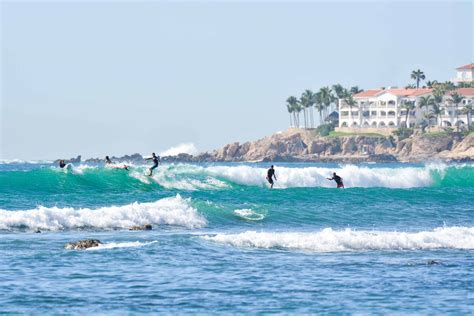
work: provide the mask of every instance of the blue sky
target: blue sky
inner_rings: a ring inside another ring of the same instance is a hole
[[[142,2],[14,2],[2,1],[1,6],[1,76],[2,87],[1,110],[1,159],[53,159],[81,154],[87,157],[160,151],[182,142],[192,142],[201,150],[211,150],[230,142],[256,139],[288,127],[288,115],[285,108],[285,99],[290,95],[299,96],[304,89],[318,89],[322,86],[337,83],[347,86],[357,85],[365,89],[383,86],[404,86],[410,82],[410,71],[419,68],[425,72],[427,79],[444,81],[455,77],[454,68],[473,61],[473,5],[471,1],[371,2],[173,2],[146,1]]]

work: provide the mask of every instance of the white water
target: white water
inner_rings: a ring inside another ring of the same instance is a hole
[[[150,203],[136,203],[120,206],[109,206],[96,209],[81,209],[52,207],[50,208],[41,206],[35,209],[15,211],[0,210],[0,229],[7,230],[20,229],[43,230],[55,230],[88,228],[97,229],[127,229],[132,226],[149,224],[156,225],[160,224],[182,226],[188,228],[202,227],[207,224],[205,218],[198,213],[196,209],[191,206],[190,199],[184,199],[178,195],[175,197],[166,198]]]
[[[353,187],[376,187],[399,188],[426,187],[433,184],[432,172],[437,170],[442,176],[445,166],[441,165],[434,165],[423,167],[391,168],[372,168],[353,165],[345,165],[333,169],[316,167],[296,168],[279,167],[275,166],[277,180],[273,188],[309,187],[335,187],[335,182],[325,179],[331,177],[333,172],[335,172],[342,177],[346,188]],[[268,185],[265,178],[267,169],[247,166],[214,166],[204,168],[204,172],[216,177],[221,177],[233,182],[244,185],[264,186]]]
[[[196,146],[192,143],[182,143],[175,146],[171,147],[164,151],[160,152],[159,156],[176,156],[182,153],[193,155],[195,155],[199,152]]]
[[[116,243],[114,242],[101,244],[97,247],[86,248],[88,249],[85,249],[91,251],[109,249],[121,248],[125,248],[140,247],[153,244],[158,242],[159,241],[143,242],[136,241],[134,242],[120,242]]]
[[[253,221],[257,221],[261,220],[265,218],[265,214],[259,213],[251,209],[236,209],[238,210],[234,210],[234,214],[235,214],[239,217],[244,218],[242,219]]]
[[[341,230],[334,230],[329,228],[316,232],[262,232],[248,231],[237,234],[226,234],[208,235],[201,238],[208,240],[237,247],[247,247],[254,248],[300,250],[304,251],[323,252],[384,250],[407,250],[430,249],[474,249],[474,227],[440,227],[431,231],[409,232],[365,231],[357,231],[349,229]]]

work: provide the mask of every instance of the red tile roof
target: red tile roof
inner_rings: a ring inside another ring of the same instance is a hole
[[[474,69],[474,63],[470,63],[470,64],[465,65],[455,69],[460,70]]]
[[[372,90],[368,90],[360,92],[354,95],[355,98],[358,98],[371,97],[375,96],[385,90],[379,89],[370,89]]]
[[[474,96],[474,88],[459,88],[453,91],[449,91],[444,95],[448,96],[452,95],[455,91],[456,92],[462,96]]]
[[[389,93],[398,96],[418,96],[430,93],[432,92],[432,89],[428,88],[411,89],[401,88],[398,88],[394,89],[374,89],[361,92],[353,96],[356,98],[360,98],[373,97],[379,95],[383,93]]]

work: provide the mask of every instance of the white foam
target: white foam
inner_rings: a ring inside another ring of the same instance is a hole
[[[440,227],[431,231],[409,232],[367,231],[358,231],[349,229],[341,230],[335,230],[327,228],[317,232],[262,232],[248,231],[237,234],[220,234],[203,236],[204,239],[237,247],[245,247],[271,249],[271,248],[308,251],[321,252],[359,251],[380,250],[407,250],[430,249],[474,249],[474,227]]]
[[[258,213],[251,209],[236,209],[238,210],[234,210],[234,214],[244,219],[253,221],[257,221],[261,220],[265,218],[265,214]]]
[[[134,241],[136,242],[122,242],[114,243],[116,242],[101,244],[96,247],[87,248],[86,250],[92,251],[97,250],[111,249],[118,248],[123,248],[140,247],[156,243],[157,243],[157,241],[145,242]]]
[[[196,209],[191,206],[190,199],[185,199],[178,195],[176,197],[166,198],[150,203],[136,203],[120,206],[111,206],[94,209],[85,208],[81,209],[52,207],[50,208],[41,206],[35,209],[15,211],[0,210],[0,229],[9,230],[19,228],[49,230],[78,229],[86,228],[101,229],[127,229],[132,226],[138,226],[147,224],[158,225],[163,224],[181,226],[189,228],[203,227],[206,223],[205,218],[198,213]]]
[[[147,177],[160,185],[168,189],[175,189],[191,191],[200,190],[209,190],[227,187],[227,184],[217,179],[208,176],[204,179],[200,179],[192,178],[203,168],[185,164],[180,164],[176,165],[170,164],[172,165],[163,165],[156,169],[151,177]]]
[[[326,168],[314,167],[296,168],[280,167],[276,166],[276,172],[277,180],[273,188],[310,187],[335,187],[335,182],[325,179],[332,176],[333,171],[342,177],[346,188],[353,187],[376,187],[399,188],[425,187],[433,184],[432,172],[435,171],[444,176],[445,165],[432,165],[424,167],[380,168],[371,168],[363,166],[349,165],[345,165],[337,168]],[[248,166],[211,166],[203,170],[214,177],[221,177],[236,183],[245,185],[264,186],[268,186],[266,179],[266,168],[260,168]]]

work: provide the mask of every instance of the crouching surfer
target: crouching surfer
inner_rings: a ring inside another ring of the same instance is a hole
[[[160,160],[159,156],[156,156],[155,153],[152,153],[152,157],[144,159],[147,160],[153,160],[153,166],[149,168],[149,172],[148,176],[152,176],[153,170],[158,167]]]
[[[106,166],[110,166],[110,168],[121,169],[129,170],[129,167],[126,165],[125,164],[121,166],[113,166],[113,163],[109,157],[110,156],[106,156],[105,158],[105,162]]]
[[[334,180],[336,182],[337,186],[337,188],[344,188],[343,179],[334,172],[332,178],[326,178],[329,180]]]
[[[59,167],[62,168],[66,167],[66,165],[65,160],[60,160],[59,163]]]
[[[270,189],[272,189],[274,184],[273,179],[274,178],[276,182],[277,180],[275,173],[274,167],[275,166],[271,165],[267,172],[267,176],[266,178],[270,185]]]

